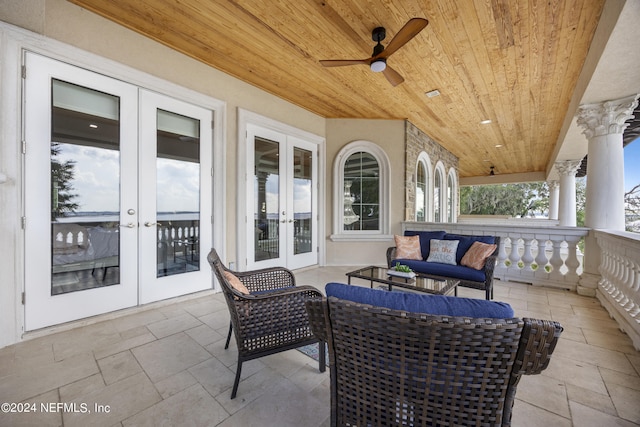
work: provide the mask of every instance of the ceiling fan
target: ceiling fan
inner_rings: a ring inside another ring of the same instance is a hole
[[[396,86],[405,80],[397,71],[387,65],[387,58],[408,42],[427,26],[428,20],[421,18],[413,18],[408,21],[389,43],[386,48],[380,43],[386,36],[386,30],[382,27],[375,28],[372,32],[372,39],[377,43],[370,58],[359,60],[321,60],[320,63],[325,67],[333,67],[354,65],[361,64],[369,65],[372,71],[377,72],[382,72],[391,85]]]

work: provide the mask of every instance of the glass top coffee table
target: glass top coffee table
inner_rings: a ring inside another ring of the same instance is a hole
[[[429,275],[421,273],[415,273],[415,277],[411,278],[389,275],[389,269],[384,267],[370,266],[346,273],[348,280],[348,284],[351,284],[351,278],[357,278],[369,281],[372,289],[374,283],[380,283],[388,286],[390,292],[394,286],[417,291],[440,295],[445,295],[453,293],[457,297],[457,287],[459,283],[458,279],[449,278]]]

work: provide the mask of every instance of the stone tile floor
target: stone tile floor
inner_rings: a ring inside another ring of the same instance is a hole
[[[329,426],[329,371],[320,374],[315,361],[295,350],[244,363],[237,399],[230,400],[237,351],[223,350],[229,319],[222,294],[205,293],[95,318],[31,334],[25,342],[0,349],[0,402],[15,403],[12,409],[33,410],[27,413],[0,413],[0,426],[155,426],[159,425],[204,426]],[[595,299],[579,296],[574,293],[507,282],[495,281],[495,299],[511,303],[517,315],[558,320],[565,329],[548,369],[538,376],[523,376],[518,389],[512,426],[640,426],[640,354]],[[296,274],[299,284],[312,284],[322,289],[329,280],[345,282],[347,267],[312,268]],[[459,295],[482,299],[482,292],[461,288]]]

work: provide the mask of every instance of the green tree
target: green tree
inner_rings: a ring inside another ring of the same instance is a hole
[[[586,178],[577,178],[576,181],[576,227],[585,227],[585,216],[586,194]]]
[[[460,208],[461,214],[484,215],[508,215],[514,217],[533,217],[537,213],[548,211],[548,187],[546,182],[506,184],[460,187]]]
[[[60,145],[56,142],[52,142],[51,147],[51,197],[52,205],[51,210],[52,220],[65,216],[69,213],[74,212],[78,209],[79,205],[72,200],[78,196],[73,191],[72,183],[74,176],[75,161],[69,160],[61,162],[56,158],[60,153]]]

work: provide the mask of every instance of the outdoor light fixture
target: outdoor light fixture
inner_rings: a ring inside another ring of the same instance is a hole
[[[381,72],[385,70],[386,68],[386,60],[381,58],[374,61],[370,64],[370,67],[373,72]]]

